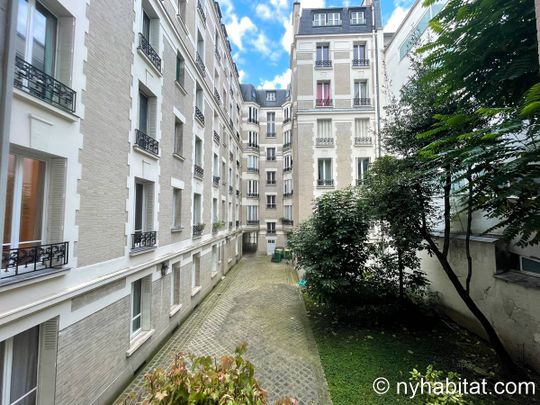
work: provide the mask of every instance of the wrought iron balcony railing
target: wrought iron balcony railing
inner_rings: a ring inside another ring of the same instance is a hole
[[[285,173],[291,172],[293,168],[292,167],[292,166],[288,167],[285,167],[283,170],[284,174]]]
[[[259,151],[260,148],[258,144],[253,143],[249,142],[245,147],[245,150],[252,150]]]
[[[76,92],[56,79],[30,64],[23,59],[17,56],[15,61],[14,84],[15,87],[58,108],[71,113],[75,113],[76,99]]]
[[[238,220],[236,220],[236,228],[239,228],[240,224],[240,221]]]
[[[240,190],[236,190],[236,196],[239,197],[240,197]]]
[[[200,107],[195,106],[194,111],[194,115],[197,120],[204,126],[205,122],[205,118],[203,112],[198,108]]]
[[[372,143],[372,137],[368,136],[364,137],[355,137],[354,140],[355,146],[366,145],[371,145]]]
[[[206,70],[205,65],[201,56],[198,51],[197,53],[196,51],[196,64],[202,76],[205,77],[206,75]]]
[[[266,208],[269,209],[276,209],[276,204],[274,203],[267,203]]]
[[[200,237],[202,234],[205,227],[205,224],[195,224],[197,225],[193,225],[192,232],[192,234],[193,238]]]
[[[284,198],[289,198],[293,196],[293,192],[292,190],[290,191],[284,192],[283,195]]]
[[[274,180],[267,180],[266,185],[268,185],[272,186],[276,185],[276,181]]]
[[[229,194],[233,194],[233,187],[231,186],[229,186]]]
[[[267,229],[267,235],[274,235],[276,234],[276,230],[274,229]]]
[[[215,55],[218,62],[222,61],[221,60],[221,54],[220,56],[219,51],[216,45],[215,51]]]
[[[219,145],[220,141],[220,135],[215,131],[213,131],[213,138],[215,142]]]
[[[218,89],[214,89],[214,96],[218,104],[222,103],[221,102],[221,96],[220,96],[218,91],[216,90]]]
[[[332,107],[333,105],[333,99],[316,99],[316,106],[319,107]]]
[[[194,177],[196,177],[202,179],[204,178],[204,169],[200,166],[196,164],[194,164]]]
[[[248,198],[257,198],[258,200],[259,196],[259,193],[250,193],[248,192],[246,196]]]
[[[147,249],[155,246],[157,242],[157,232],[153,231],[141,232],[139,231],[132,234],[132,250]]]
[[[276,136],[276,132],[274,131],[270,132],[268,132],[266,133],[266,137],[271,138],[275,138]]]
[[[371,98],[354,98],[354,105],[355,107],[360,106],[370,106],[371,104]]]
[[[364,179],[356,179],[356,185],[359,186],[364,184]]]
[[[290,122],[292,120],[290,118],[286,118],[283,120],[283,124],[286,124]]]
[[[143,150],[157,156],[159,155],[159,142],[152,137],[141,131],[137,129],[135,131],[136,135],[135,144]]]
[[[331,68],[332,66],[332,60],[316,60],[315,63],[315,67],[318,68]]]
[[[250,173],[258,173],[259,171],[259,169],[257,168],[251,167],[247,167],[247,172]]]
[[[250,117],[248,117],[248,121],[247,121],[248,123],[259,124],[259,121],[257,119]]]
[[[213,184],[216,188],[217,187],[219,186],[220,178],[219,176],[213,176]]]
[[[352,61],[353,67],[369,66],[369,59],[353,59]]]
[[[334,138],[316,138],[316,146],[321,147],[333,147],[334,145]]]
[[[247,221],[247,225],[251,226],[258,225],[259,225],[260,221],[258,220],[252,220],[248,219]]]
[[[69,250],[69,242],[58,243],[9,249],[8,247],[3,247],[2,254],[2,260],[0,272],[0,280],[6,279],[23,274],[31,273],[42,270],[57,268],[68,264]]]
[[[332,179],[319,179],[317,183],[318,186],[325,187],[330,187],[334,186],[334,180]]]
[[[281,222],[282,222],[283,225],[288,226],[293,226],[294,222],[292,219],[283,218]]]
[[[285,151],[291,148],[292,144],[292,142],[287,142],[289,143],[284,143],[283,146],[283,151]]]
[[[201,0],[198,0],[197,3],[197,9],[199,12],[202,20],[205,25],[206,23],[206,15],[203,7],[200,1]]]
[[[142,51],[143,53],[150,61],[159,72],[161,72],[161,59],[156,51],[151,45],[147,38],[141,33],[139,33],[139,44],[138,49]]]

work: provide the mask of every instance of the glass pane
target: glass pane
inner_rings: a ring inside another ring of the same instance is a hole
[[[140,98],[139,113],[139,130],[146,133],[147,131],[148,106],[148,99],[144,94],[140,93],[139,92],[140,95],[139,100]]]
[[[45,172],[45,162],[40,161],[27,158],[23,158],[23,179],[21,209],[21,220],[19,238],[21,244],[30,241],[35,241],[39,244],[42,238],[42,221],[44,194]]]
[[[136,185],[135,208],[135,232],[142,231],[143,211],[144,192],[144,188],[142,184],[138,183]]]
[[[56,44],[56,36],[57,22],[54,16],[38,3],[37,3],[34,11],[33,20],[33,34],[32,57],[32,64],[36,67],[42,70],[49,75],[53,75]]]
[[[39,326],[37,326],[17,335],[13,339],[13,353],[10,390],[11,388],[10,401],[13,403],[33,390],[37,387],[37,379],[39,343]],[[17,404],[36,404],[35,392]]]
[[[18,4],[17,27],[16,48],[16,55],[24,59],[26,52],[26,41],[28,17],[28,0],[19,0]]]
[[[11,240],[11,228],[13,205],[14,182],[15,172],[15,158],[13,155],[9,155],[8,160],[8,169],[7,188],[6,201],[5,220],[3,242],[5,244],[9,244]]]
[[[143,28],[142,33],[145,38],[149,41],[150,41],[150,19],[146,12],[143,12]]]
[[[133,328],[133,332],[140,328],[140,319],[141,309],[141,287],[142,283],[140,278],[133,283],[133,299],[132,308]]]

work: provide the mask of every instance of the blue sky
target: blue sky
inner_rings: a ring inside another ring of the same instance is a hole
[[[226,26],[233,49],[233,55],[238,67],[242,83],[250,83],[262,88],[282,88],[288,84],[290,75],[289,68],[289,51],[292,38],[292,29],[290,21],[293,0],[265,0],[261,1],[239,0],[219,0],[223,15],[223,20]],[[383,22],[386,31],[390,32],[396,28],[402,20],[414,0],[381,0],[382,6]],[[351,6],[363,4],[363,0],[300,0],[301,8],[313,8],[339,6]]]

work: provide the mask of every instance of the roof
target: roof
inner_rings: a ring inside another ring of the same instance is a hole
[[[332,8],[310,9],[303,9],[299,24],[298,35],[338,34],[359,33],[370,33],[373,29],[373,19],[371,7],[346,7],[342,8]],[[341,15],[341,20],[342,24],[338,26],[313,26],[313,15],[316,13],[329,13],[332,12],[334,13],[339,12]],[[361,11],[365,13],[366,24],[356,25],[350,25],[350,12],[354,11]]]
[[[267,90],[257,89],[251,84],[242,84],[240,85],[243,98],[244,102],[253,102],[258,104],[262,107],[280,107],[288,100],[289,96],[289,91],[284,89],[269,89]],[[276,92],[276,101],[267,101],[266,96],[268,92]]]

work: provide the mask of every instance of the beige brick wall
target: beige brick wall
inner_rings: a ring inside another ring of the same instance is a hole
[[[312,214],[312,204],[314,192],[313,184],[314,174],[313,172],[314,162],[313,152],[314,148],[313,144],[315,133],[315,123],[300,123],[298,127],[298,135],[295,139],[297,142],[297,158],[295,162],[295,175],[297,179],[302,179],[297,182],[296,186],[294,200],[294,219],[300,223],[307,219]]]
[[[131,49],[134,38],[133,29],[134,10],[132,2],[124,2],[111,9],[109,1],[96,0],[88,10],[89,30],[86,39],[88,50],[88,58],[84,68],[86,76],[86,90],[82,94],[82,99],[85,106],[85,118],[81,122],[81,131],[83,135],[83,148],[80,153],[80,160],[82,171],[78,189],[80,196],[80,209],[77,215],[77,222],[79,226],[79,238],[75,248],[79,266],[87,265],[123,256],[125,243],[125,225],[127,218],[125,203],[127,196],[126,179],[128,175],[127,156],[128,156],[130,123],[129,116],[131,104],[130,90],[132,79],[130,71],[133,58]],[[114,38],[115,46],[106,46],[110,41]]]
[[[297,76],[298,96],[313,96],[313,65],[298,65],[298,72]]]
[[[338,188],[342,188],[352,184],[353,179],[351,175],[352,159],[351,152],[352,144],[351,146],[352,124],[347,122],[339,122],[335,124],[336,126],[337,169],[337,175],[336,179]]]
[[[351,91],[350,86],[351,86],[350,81],[350,64],[346,63],[347,64],[339,63],[340,64],[335,64],[334,68],[334,72],[335,94],[338,95],[350,95]],[[350,100],[348,105],[350,108]]]

